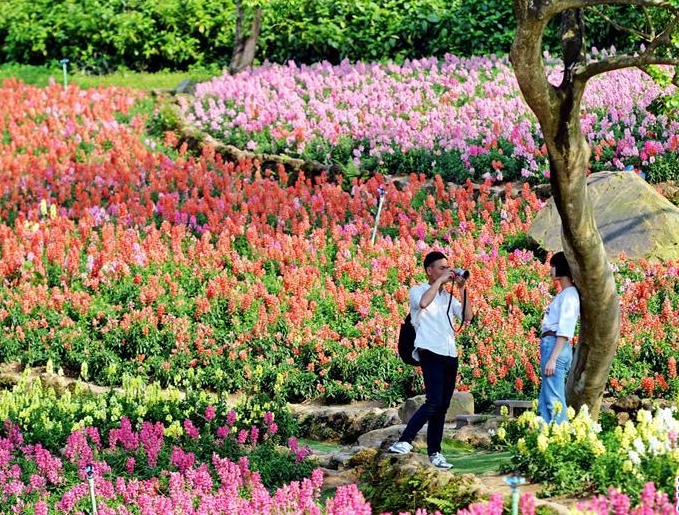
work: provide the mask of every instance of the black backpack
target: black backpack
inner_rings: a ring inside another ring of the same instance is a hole
[[[419,362],[414,359],[412,355],[414,348],[414,344],[416,336],[416,331],[412,324],[410,312],[405,318],[400,327],[398,341],[398,352],[399,356],[404,363],[414,366],[420,366]]]

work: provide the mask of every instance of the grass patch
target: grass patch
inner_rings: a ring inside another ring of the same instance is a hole
[[[338,444],[305,439],[299,439],[300,446],[307,446],[311,448],[314,453],[319,453],[326,454],[334,452],[340,450],[342,446]]]
[[[452,465],[453,463],[455,473],[469,473],[478,475],[482,475],[492,473],[500,473],[501,466],[510,462],[511,455],[509,451],[494,451],[480,450],[455,440],[444,440],[442,443],[442,453]]]
[[[198,69],[193,71],[181,72],[168,71],[164,72],[150,73],[127,71],[119,71],[105,75],[88,75],[69,69],[67,78],[69,84],[74,84],[82,88],[92,88],[102,86],[114,86],[145,90],[160,89],[174,89],[184,80],[192,80],[196,82],[200,82],[208,80],[221,72],[217,70]],[[48,66],[36,66],[11,63],[0,65],[0,81],[11,78],[16,78],[27,84],[45,88],[52,79],[61,85],[64,80],[63,71],[60,65]]]

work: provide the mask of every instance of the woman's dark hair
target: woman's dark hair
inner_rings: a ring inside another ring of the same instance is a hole
[[[572,274],[564,252],[558,252],[552,256],[550,260],[550,266],[555,267],[555,276],[560,277],[567,276],[572,278]]]
[[[432,264],[436,261],[440,260],[441,259],[446,259],[446,256],[442,253],[438,251],[433,251],[429,253],[428,253],[424,259],[423,265],[425,270]]]

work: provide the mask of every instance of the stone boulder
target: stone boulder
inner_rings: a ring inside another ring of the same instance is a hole
[[[400,423],[396,408],[385,408],[369,403],[356,403],[349,405],[338,405],[328,406],[311,403],[309,404],[293,404],[289,405],[291,412],[298,420],[301,430],[301,436],[320,441],[332,441],[347,444],[353,443],[362,435],[371,431],[395,425]]]
[[[430,464],[426,454],[412,453],[405,455],[399,455],[379,452],[374,455],[372,463],[365,461],[362,465],[371,477],[371,505],[379,508],[379,512],[399,512],[408,507],[413,514],[418,507],[432,513],[439,510],[443,504],[447,512],[454,513],[472,503],[487,499],[490,492],[478,478],[471,474],[458,474],[453,470],[438,469]]]
[[[679,259],[679,209],[636,174],[632,172],[598,172],[590,175],[587,180],[587,186],[593,209],[595,219],[609,257],[616,257],[623,252],[631,259],[645,258],[654,261],[675,260]],[[562,250],[561,237],[561,223],[553,199],[549,199],[547,203],[536,216],[527,235],[544,249],[553,252]]]
[[[457,415],[469,415],[474,413],[474,400],[471,392],[462,392],[456,391],[453,395],[450,405],[446,415],[446,422],[452,423],[456,421]],[[425,401],[425,395],[420,395],[408,399],[404,401],[398,410],[398,415],[401,421],[406,424],[417,410]]]

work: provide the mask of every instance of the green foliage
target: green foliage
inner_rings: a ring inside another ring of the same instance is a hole
[[[236,13],[234,1],[214,2],[207,0],[88,0],[77,2],[73,0],[16,0],[6,4],[0,13],[0,61],[42,65],[68,58],[71,66],[85,71],[99,73],[117,69],[154,70],[169,68],[185,70],[193,66],[228,66],[233,47]],[[460,55],[499,54],[509,51],[516,25],[510,3],[503,0],[482,1],[458,0],[451,2],[439,0],[272,0],[262,3],[263,19],[257,54],[258,60],[310,62],[326,60],[336,63],[344,59],[370,61],[440,56],[450,52]],[[589,45],[605,49],[614,44],[619,49],[630,48],[630,35],[613,27],[591,9],[586,11]],[[645,28],[645,19],[638,9],[623,7],[601,7],[603,12],[623,26]],[[544,38],[548,47],[556,49],[558,41],[558,19],[550,24]],[[246,14],[251,13],[257,2],[250,2],[246,7]],[[53,64],[57,76],[60,68]]]
[[[504,0],[477,1],[473,0],[462,0],[459,7],[451,21],[450,33],[446,41],[449,46],[447,51],[461,55],[478,55],[494,53],[500,54],[509,52],[516,24],[513,16],[512,3]]]
[[[654,162],[645,167],[646,176],[646,180],[650,183],[654,184],[666,181],[670,181],[679,179],[679,155],[675,152],[668,152],[664,154],[656,156]]]
[[[99,73],[124,67],[140,70],[156,70],[168,67],[185,69],[190,65],[201,65],[209,63],[225,63],[224,56],[230,56],[233,36],[233,5],[230,1],[225,4],[199,0],[182,1],[176,0],[115,1],[88,0],[81,2],[63,0],[55,2],[18,0],[7,5],[0,16],[0,40],[4,42],[0,55],[3,61],[12,61],[27,64],[41,64],[66,57],[78,68]]]
[[[533,412],[526,412],[517,419],[506,419],[498,431],[495,442],[507,446],[512,455],[511,462],[503,467],[504,472],[517,471],[534,481],[544,483],[542,495],[585,495],[595,493],[605,493],[611,486],[619,488],[633,499],[638,499],[645,484],[652,481],[660,490],[671,492],[674,486],[674,475],[679,464],[672,440],[679,423],[676,419],[676,410],[662,409],[652,414],[648,411],[640,410],[635,420],[631,420],[619,427],[614,416],[603,416],[601,424],[594,422],[585,409],[576,416],[569,412],[569,421],[559,424],[547,424]]]
[[[389,57],[397,59],[421,57],[436,54],[436,49],[442,50],[442,45],[436,43],[446,34],[452,12],[450,3],[439,0],[388,0],[380,2],[369,0],[354,1],[350,0],[274,0],[265,11],[262,35],[260,39],[262,55],[273,61],[282,62],[292,59],[303,62],[326,60],[337,63],[343,59],[374,61]],[[274,26],[276,30],[266,29]]]

